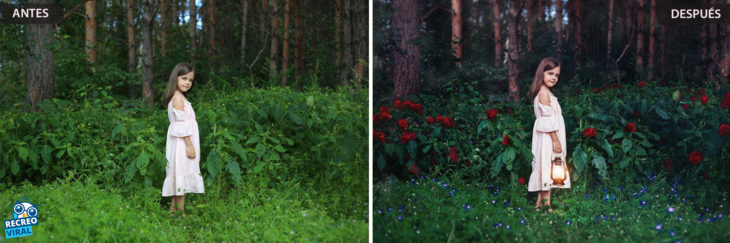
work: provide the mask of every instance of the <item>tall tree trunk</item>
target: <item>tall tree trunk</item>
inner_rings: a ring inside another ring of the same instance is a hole
[[[572,8],[574,16],[571,20],[574,24],[574,32],[573,30],[574,38],[573,46],[574,58],[578,64],[582,63],[579,58],[582,54],[583,47],[582,36],[582,4],[581,0],[573,0],[573,4]]]
[[[50,46],[53,40],[52,32],[53,30],[53,25],[47,24],[26,24],[26,31],[27,43],[29,48],[26,57],[26,62],[27,68],[25,76],[25,84],[28,91],[26,99],[31,108],[30,111],[38,111],[37,104],[46,99],[53,98],[55,95],[54,82],[55,76],[54,53]],[[31,0],[30,4],[49,4],[53,2],[49,0]]]
[[[143,18],[142,29],[143,33],[142,56],[142,79],[143,97],[145,102],[149,107],[153,106],[153,90],[152,81],[154,77],[153,56],[153,42],[152,38],[153,12],[153,5],[152,0],[143,0]]]
[[[171,12],[172,22],[173,26],[179,26],[179,11],[178,0],[170,0],[172,1],[171,6],[172,7]]]
[[[463,37],[463,28],[462,5],[462,0],[451,0],[452,4],[451,8],[452,12],[452,34],[451,32],[452,40],[452,53],[459,64],[463,54],[463,47],[462,43]]]
[[[369,53],[369,48],[368,37],[369,33],[368,6],[367,2],[355,1],[356,4],[353,4],[353,32],[354,38],[353,42],[354,52],[354,60],[356,63],[354,69],[355,72],[354,77],[359,87],[362,87],[362,83],[367,74],[363,73],[369,68],[367,68]]]
[[[134,15],[135,0],[127,0],[126,15],[127,44],[128,46],[128,58],[127,73],[135,73],[137,65],[135,33]],[[130,82],[128,86],[129,97],[134,98],[137,94],[135,82]]]
[[[714,23],[708,24],[710,29],[709,32],[709,53],[708,60],[709,58],[709,63],[706,68],[706,82],[713,82],[717,86],[717,80],[715,76],[715,72],[716,66],[720,63],[718,47],[718,24]],[[715,1],[711,1],[711,4],[715,4]]]
[[[501,19],[500,14],[499,1],[495,0],[493,3],[492,8],[493,12],[492,23],[494,31],[495,50],[495,61],[494,66],[497,67],[502,63],[502,48],[501,29],[501,25],[500,21]]]
[[[168,31],[170,24],[171,20],[170,12],[169,14],[168,1],[166,0],[160,0],[160,13],[161,27],[159,31],[160,33],[160,42],[161,46],[160,47],[161,55],[162,57],[166,57],[167,39]]]
[[[392,52],[393,58],[393,70],[394,96],[397,98],[405,98],[412,94],[418,93],[420,89],[420,80],[421,64],[419,47],[412,42],[419,36],[419,29],[420,9],[416,0],[393,0],[392,4],[393,12],[393,38],[395,43],[395,47]]]
[[[615,0],[609,0],[608,20],[607,41],[607,60],[611,60],[612,56],[611,57],[612,51],[612,36],[614,17],[614,4]]]
[[[306,1],[296,1],[297,7],[296,9],[294,23],[295,21],[295,40],[294,63],[295,73],[297,77],[299,77],[304,74],[304,50],[305,42],[304,29],[306,28],[304,18],[304,13],[306,9]]]
[[[97,63],[97,51],[96,47],[97,43],[97,33],[96,10],[96,1],[90,0],[85,1],[86,36],[85,49],[87,59],[92,65]]]
[[[343,22],[343,57],[341,61],[340,60],[339,75],[340,85],[344,87],[348,84],[348,80],[352,79],[351,71],[354,65],[353,58],[354,60],[353,51],[353,26],[354,22],[352,21],[353,11],[351,3],[352,3],[352,0],[343,0],[342,12]]]
[[[282,68],[283,72],[282,79],[282,86],[286,86],[288,81],[289,57],[289,52],[290,32],[289,34],[290,26],[290,0],[285,0],[284,15],[283,22],[284,20],[283,29],[283,36],[282,59]]]
[[[343,36],[342,27],[342,0],[335,0],[335,49],[336,47],[335,54],[335,62],[333,63],[340,63],[342,56],[342,34]]]
[[[189,16],[190,14],[189,22],[189,26],[190,32],[189,30],[190,42],[190,61],[193,66],[196,60],[196,38],[197,22],[197,18],[196,14],[197,10],[196,4],[196,0],[189,0]]]
[[[509,91],[510,95],[515,102],[519,102],[520,98],[519,92],[520,92],[519,86],[517,81],[519,73],[519,67],[518,63],[519,59],[519,44],[520,42],[517,35],[518,30],[517,29],[519,18],[520,7],[519,6],[519,0],[514,0],[511,4],[509,12],[510,15],[509,20],[509,43],[507,46],[509,54],[508,65],[509,87]]]
[[[545,20],[545,17],[544,0],[537,0],[536,2],[537,6],[537,10],[539,21],[541,22]],[[548,5],[549,7],[549,4]]]
[[[215,0],[208,0],[208,4],[206,5],[207,11],[207,20],[205,23],[207,27],[208,39],[208,43],[209,47],[208,50],[209,62],[211,73],[215,73],[215,70],[217,66],[217,62],[218,54],[217,50],[216,33],[217,24],[216,19],[216,4]]]
[[[278,72],[278,64],[277,64],[279,56],[279,33],[278,10],[278,0],[270,0],[271,6],[271,40],[269,70],[269,79],[274,79]]]
[[[730,26],[726,25],[722,25],[721,33],[724,35],[722,39],[723,50],[722,54],[721,71],[722,85],[725,86],[728,84],[728,74],[730,71]]]
[[[648,62],[648,81],[654,81],[655,65],[655,48],[656,22],[656,0],[650,0],[650,6],[649,39]]]
[[[240,64],[241,64],[240,68],[240,72],[242,73],[246,70],[245,69],[247,66],[245,57],[246,53],[247,30],[248,28],[248,11],[249,13],[248,6],[249,0],[241,0],[241,4],[243,9],[241,29],[241,45]]]
[[[532,52],[532,45],[534,27],[536,19],[535,13],[536,9],[536,4],[537,2],[541,2],[541,0],[527,0],[527,20],[528,18],[527,25],[527,51],[528,53]]]
[[[661,71],[660,71],[662,76],[666,76],[666,73],[668,69],[668,61],[669,57],[667,51],[667,44],[669,40],[669,33],[670,29],[668,26],[664,25],[662,27],[662,32],[660,48],[660,61]]]
[[[562,34],[562,23],[563,17],[562,10],[563,12],[562,0],[555,0],[555,20],[556,42],[556,48],[558,59],[560,59],[562,55],[562,43],[563,39]]]
[[[637,28],[637,34],[636,57],[636,65],[635,69],[637,73],[643,72],[645,51],[644,48],[644,32],[645,28],[644,23],[644,16],[645,0],[638,0]]]

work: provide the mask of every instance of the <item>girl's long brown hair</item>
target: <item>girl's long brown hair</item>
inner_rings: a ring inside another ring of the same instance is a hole
[[[172,98],[177,88],[177,77],[181,76],[194,71],[194,69],[191,64],[185,63],[178,63],[175,67],[171,73],[169,79],[168,83],[163,100],[163,104],[166,108]],[[184,92],[183,95],[187,96],[187,92]]]
[[[529,92],[530,101],[533,102],[535,97],[539,91],[541,86],[544,81],[544,72],[555,68],[560,66],[560,62],[555,58],[551,57],[547,57],[542,60],[539,65],[537,69],[531,86]]]

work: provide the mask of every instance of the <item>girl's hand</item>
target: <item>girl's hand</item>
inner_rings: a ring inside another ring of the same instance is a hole
[[[189,159],[194,159],[196,154],[195,155],[195,150],[193,146],[185,146],[187,147],[186,151],[187,149],[187,155]]]
[[[562,148],[561,145],[559,141],[553,141],[553,151],[557,153],[561,153],[562,152]]]

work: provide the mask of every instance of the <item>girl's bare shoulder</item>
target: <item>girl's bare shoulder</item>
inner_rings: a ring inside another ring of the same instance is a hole
[[[174,94],[171,100],[172,102],[173,108],[177,110],[184,110],[184,99],[183,95],[178,94]]]
[[[550,106],[550,94],[548,90],[544,89],[540,89],[537,95],[539,103],[546,106]]]

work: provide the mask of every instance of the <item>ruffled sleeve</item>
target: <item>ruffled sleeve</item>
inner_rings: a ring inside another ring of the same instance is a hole
[[[546,133],[555,131],[559,129],[560,125],[559,121],[556,116],[553,116],[553,109],[551,106],[547,106],[543,105],[538,102],[536,102],[539,108],[541,114],[537,118],[535,124],[535,128],[537,131]]]
[[[191,126],[186,120],[186,116],[185,111],[180,111],[175,109],[171,107],[173,114],[174,120],[171,124],[171,135],[177,137],[186,137],[192,135],[193,131],[192,132]]]

